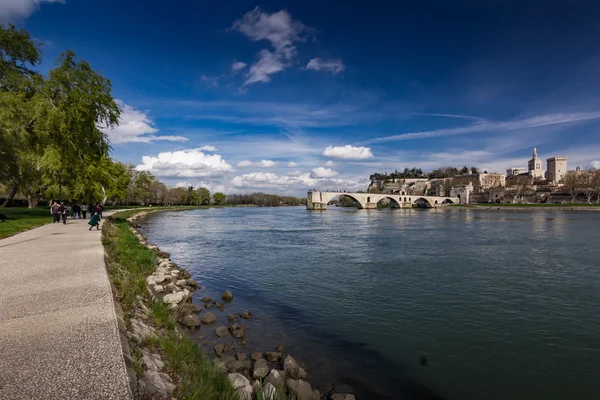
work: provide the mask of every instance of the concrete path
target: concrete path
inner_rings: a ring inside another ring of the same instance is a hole
[[[50,224],[0,241],[0,399],[131,399],[132,395],[125,367],[111,291],[105,266],[100,231],[88,231],[87,220],[69,220],[66,224]]]

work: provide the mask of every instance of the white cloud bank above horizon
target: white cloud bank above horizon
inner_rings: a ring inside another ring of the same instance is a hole
[[[39,10],[41,4],[64,4],[66,0],[0,0],[0,23],[4,23],[13,21],[17,19],[23,19],[28,17],[38,10]]]
[[[112,129],[101,128],[102,131],[107,134],[110,142],[114,144],[133,143],[152,143],[156,141],[165,141],[184,142],[189,140],[182,136],[174,136],[168,135],[162,136],[154,135],[160,130],[155,127],[154,123],[148,114],[134,108],[120,100],[116,100],[121,109],[121,115],[119,121],[119,125]]]
[[[192,178],[196,177],[213,178],[221,178],[226,173],[234,171],[233,167],[224,160],[219,153],[210,155],[204,153],[199,149],[187,149],[187,150],[163,152],[158,154],[156,157],[150,156],[146,156],[142,157],[142,163],[136,166],[136,170],[141,171],[147,171],[156,176],[165,177]]]
[[[324,150],[323,155],[329,157],[343,159],[365,159],[372,158],[373,156],[371,149],[366,147],[357,147],[349,145],[343,146],[329,146]]]

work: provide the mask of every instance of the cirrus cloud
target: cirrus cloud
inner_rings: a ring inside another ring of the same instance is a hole
[[[199,149],[188,149],[179,151],[159,153],[157,157],[151,156],[146,156],[142,157],[142,163],[136,166],[136,170],[141,171],[147,171],[157,176],[162,177],[195,178],[194,177],[221,178],[225,173],[234,171],[233,167],[224,160],[220,154],[205,154]]]
[[[344,159],[363,159],[372,158],[373,156],[370,148],[364,147],[357,147],[349,145],[343,146],[329,146],[324,150],[323,155],[328,157]]]

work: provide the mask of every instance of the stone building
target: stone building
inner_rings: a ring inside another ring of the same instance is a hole
[[[537,150],[535,147],[533,150],[533,155],[532,159],[528,163],[528,170],[529,176],[535,179],[545,179],[545,174],[542,168],[542,160],[538,158],[537,154]]]
[[[528,173],[528,169],[527,168],[523,168],[519,167],[517,168],[510,168],[506,170],[506,177],[510,177],[515,176],[526,174]]]
[[[547,174],[546,179],[551,183],[556,184],[560,183],[560,182],[567,171],[567,157],[553,157],[547,159]]]
[[[458,197],[460,200],[460,204],[469,204],[471,195],[473,191],[473,187],[472,183],[467,183],[469,184],[452,186],[450,190],[450,197]]]

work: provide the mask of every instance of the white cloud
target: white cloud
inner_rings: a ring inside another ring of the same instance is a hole
[[[339,73],[345,70],[345,66],[342,60],[340,59],[324,60],[320,58],[314,58],[309,61],[305,68],[305,69],[310,70],[320,71],[322,70],[331,72],[335,74]]]
[[[121,114],[118,126],[112,129],[100,128],[103,132],[107,134],[110,142],[114,144],[125,143],[151,143],[157,141],[167,141],[184,142],[189,139],[181,136],[161,136],[153,135],[159,131],[154,125],[154,123],[147,113],[137,110],[121,101],[117,99],[117,102],[121,108]]]
[[[599,169],[600,169],[600,160],[595,160],[590,163],[590,168]]]
[[[281,194],[292,193],[298,193],[303,190],[311,188],[317,188],[333,190],[346,190],[350,191],[365,190],[370,182],[366,181],[347,179],[313,178],[309,173],[289,174],[282,176],[268,172],[256,172],[234,177],[230,182],[233,189],[238,192],[243,191],[253,192],[259,190],[270,190]]]
[[[199,150],[211,152],[217,151],[217,148],[215,146],[209,145],[205,145],[201,147],[200,146]]]
[[[336,164],[332,161],[330,160],[326,162],[323,165],[327,167],[334,167],[335,165]]]
[[[312,30],[305,26],[299,21],[293,20],[291,15],[285,10],[270,14],[261,11],[258,6],[254,9],[246,13],[241,20],[235,20],[230,29],[241,32],[253,41],[268,40],[274,49],[274,53],[264,49],[259,52],[258,61],[250,67],[245,85],[260,82],[268,82],[271,75],[279,72],[289,66],[297,51],[294,42],[306,40],[304,34]]]
[[[301,35],[306,31],[306,27],[300,22],[292,19],[291,15],[285,10],[270,14],[262,12],[258,6],[254,10],[247,12],[241,20],[236,20],[231,27],[231,29],[240,31],[253,41],[258,41],[265,40],[269,41],[278,52],[284,52],[285,48],[293,47],[294,41],[301,41],[305,40]]]
[[[262,160],[256,163],[257,168],[258,167],[265,168],[270,168],[275,166],[278,164],[274,161],[270,160]]]
[[[258,61],[250,67],[250,69],[247,75],[247,79],[244,84],[245,85],[260,82],[270,82],[270,76],[283,70],[285,66],[281,60],[281,57],[277,54],[272,53],[269,51],[264,49],[259,52]]]
[[[220,154],[207,155],[199,149],[187,149],[187,150],[159,153],[158,157],[148,156],[142,157],[142,163],[135,168],[141,171],[148,171],[157,176],[162,177],[176,177],[183,178],[204,177],[215,178],[222,177],[225,173],[234,171],[233,167],[223,160]]]
[[[492,122],[483,122],[461,127],[441,129],[428,131],[413,132],[373,139],[365,142],[367,143],[431,138],[436,137],[442,137],[458,135],[481,132],[495,132],[519,130],[538,127],[569,123],[577,122],[600,118],[600,112],[589,112],[587,113],[562,113],[541,115],[519,120]]]
[[[339,174],[335,171],[329,168],[319,167],[313,169],[310,175],[310,177],[314,179],[325,178],[330,178]]]
[[[253,164],[252,162],[248,160],[244,160],[244,161],[239,162],[237,166],[239,168],[244,168],[252,166]]]
[[[260,168],[269,168],[277,166],[277,162],[276,162],[272,160],[261,160],[257,162],[254,163],[248,160],[245,160],[238,163],[237,167],[240,168],[244,168],[248,167],[253,166]]]
[[[295,162],[289,162],[287,165],[292,168],[295,167],[296,167],[299,165]]]
[[[53,3],[65,4],[65,0],[0,0],[0,23],[10,22],[14,20],[27,18],[29,16],[39,9],[41,4],[46,3],[50,4]]]
[[[235,61],[234,59],[234,61],[231,68],[233,73],[238,72],[243,69],[247,66],[247,63],[246,63],[239,61]]]
[[[323,153],[324,156],[343,159],[363,159],[372,158],[373,156],[370,148],[364,147],[357,147],[349,145],[343,146],[330,146],[325,149]]]
[[[296,170],[297,171],[292,171],[287,173],[286,175],[289,176],[294,176],[296,177],[302,175],[303,173],[302,171]]]

